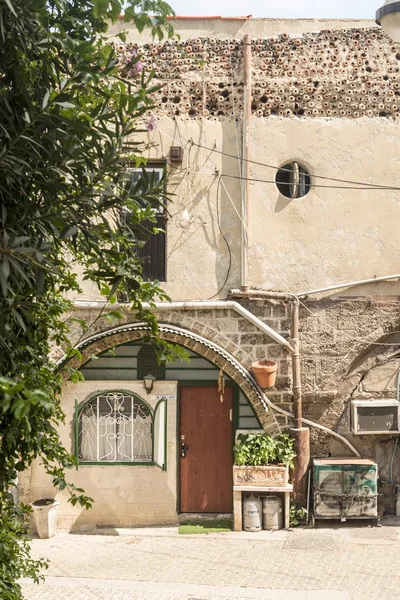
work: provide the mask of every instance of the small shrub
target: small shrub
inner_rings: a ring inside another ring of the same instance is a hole
[[[266,434],[242,434],[238,436],[238,440],[234,448],[235,465],[240,466],[264,466],[272,464],[284,464],[291,467],[293,466],[293,460],[296,455],[293,449],[294,445],[294,440],[288,433],[283,433],[274,438]]]

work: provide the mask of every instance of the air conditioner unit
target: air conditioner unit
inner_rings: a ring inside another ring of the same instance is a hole
[[[363,401],[353,400],[351,403],[351,410],[352,432],[358,435],[387,434],[400,433],[400,403],[396,400]]]
[[[370,519],[378,517],[377,497],[378,499],[377,489],[378,469],[373,460],[367,459],[331,458],[327,459],[313,459],[313,486],[314,518],[319,519]]]

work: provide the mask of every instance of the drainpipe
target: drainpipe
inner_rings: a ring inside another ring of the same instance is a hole
[[[230,290],[230,295],[234,297],[251,298],[263,298],[287,301],[291,302],[292,307],[291,318],[291,346],[293,350],[291,353],[292,362],[293,394],[295,427],[292,431],[295,441],[295,449],[296,455],[292,477],[294,488],[294,499],[298,507],[305,507],[307,499],[308,471],[310,460],[310,432],[309,428],[303,426],[301,376],[300,353],[299,330],[299,299],[294,295],[276,292],[270,292],[259,290],[249,290],[246,292],[239,290]]]
[[[303,426],[302,403],[301,375],[300,358],[299,325],[299,300],[296,298],[292,305],[291,334],[291,344],[295,351],[292,356],[293,391],[294,405],[295,427],[292,431],[294,435],[295,441],[294,448],[296,455],[292,477],[294,489],[294,500],[298,508],[305,507],[307,502],[308,482],[308,473],[310,462],[310,432],[309,428]]]
[[[178,310],[182,311],[189,310],[206,310],[231,309],[250,322],[262,332],[278,344],[284,347],[288,352],[293,353],[294,350],[289,341],[284,338],[270,327],[237,302],[233,301],[224,301],[206,302],[200,301],[190,301],[186,302],[156,302],[151,304],[147,303],[142,304],[143,308],[149,310],[163,311]],[[105,302],[93,301],[74,301],[73,304],[75,309],[86,309],[103,310],[104,308],[112,310],[123,307],[130,308],[130,303],[122,304],[117,303],[105,306]]]
[[[248,276],[248,242],[249,220],[248,210],[249,206],[250,186],[250,179],[251,175],[250,170],[250,157],[251,95],[252,61],[251,46],[251,36],[246,34],[243,39],[243,48],[244,64],[243,68],[244,86],[244,98],[242,144],[242,155],[241,170],[242,180],[241,184],[242,188],[241,215],[242,222],[241,229],[241,289],[245,290],[249,289]]]

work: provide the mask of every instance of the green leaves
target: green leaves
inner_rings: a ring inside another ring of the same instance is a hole
[[[107,14],[110,2],[109,0],[94,0],[94,16],[97,17],[102,17],[106,15]],[[117,5],[121,5],[118,1],[117,3],[113,3]]]
[[[5,0],[5,2],[8,7],[14,16],[17,17],[17,15],[10,0]]]
[[[238,436],[238,441],[234,448],[234,452],[235,464],[239,466],[262,466],[270,464],[283,464],[291,466],[296,455],[293,449],[294,445],[294,440],[288,433],[283,433],[274,438],[262,433],[258,434],[242,434]]]
[[[66,471],[78,463],[60,443],[58,428],[65,418],[59,402],[61,382],[57,367],[49,357],[55,345],[64,349],[68,358],[80,363],[84,359],[70,338],[78,327],[82,335],[88,331],[86,323],[78,317],[69,318],[73,306],[64,296],[78,296],[83,278],[102,291],[105,303],[116,303],[118,292],[123,293],[140,319],[147,323],[160,360],[183,358],[183,351],[157,339],[158,326],[153,314],[143,309],[143,303],[167,298],[157,282],[144,282],[137,250],[153,234],[142,226],[145,219],[154,221],[158,206],[168,201],[164,190],[165,178],[158,183],[144,171],[138,182],[127,182],[127,155],[139,166],[143,164],[138,123],[152,106],[152,79],[143,72],[134,82],[125,81],[117,69],[115,52],[106,37],[109,19],[115,21],[122,10],[121,0],[73,0],[4,0],[0,16],[0,215],[0,597],[6,600],[23,600],[18,582],[23,576],[39,580],[38,571],[46,563],[30,560],[28,542],[24,535],[24,523],[30,508],[14,506],[9,489],[17,474],[39,459],[58,490],[69,490],[71,503],[89,509],[93,501],[66,479]],[[133,0],[128,3],[127,21],[132,20],[140,30],[148,26],[154,36],[172,35],[171,27],[166,18],[173,11],[161,0]],[[64,368],[72,383],[84,380],[81,372],[67,363]],[[119,323],[124,315],[115,309],[100,315],[111,324]],[[128,214],[129,218],[123,227],[121,216]]]

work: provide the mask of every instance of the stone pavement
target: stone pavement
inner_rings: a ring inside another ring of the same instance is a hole
[[[24,598],[30,600],[237,600],[397,600],[400,587],[400,518],[382,527],[359,527],[335,525],[311,530],[300,529],[290,532],[263,532],[258,534],[236,533],[186,536],[178,535],[175,529],[102,530],[89,534],[60,534],[49,540],[33,539],[33,555],[51,559],[50,566],[46,573],[46,583],[39,586],[23,581]]]

